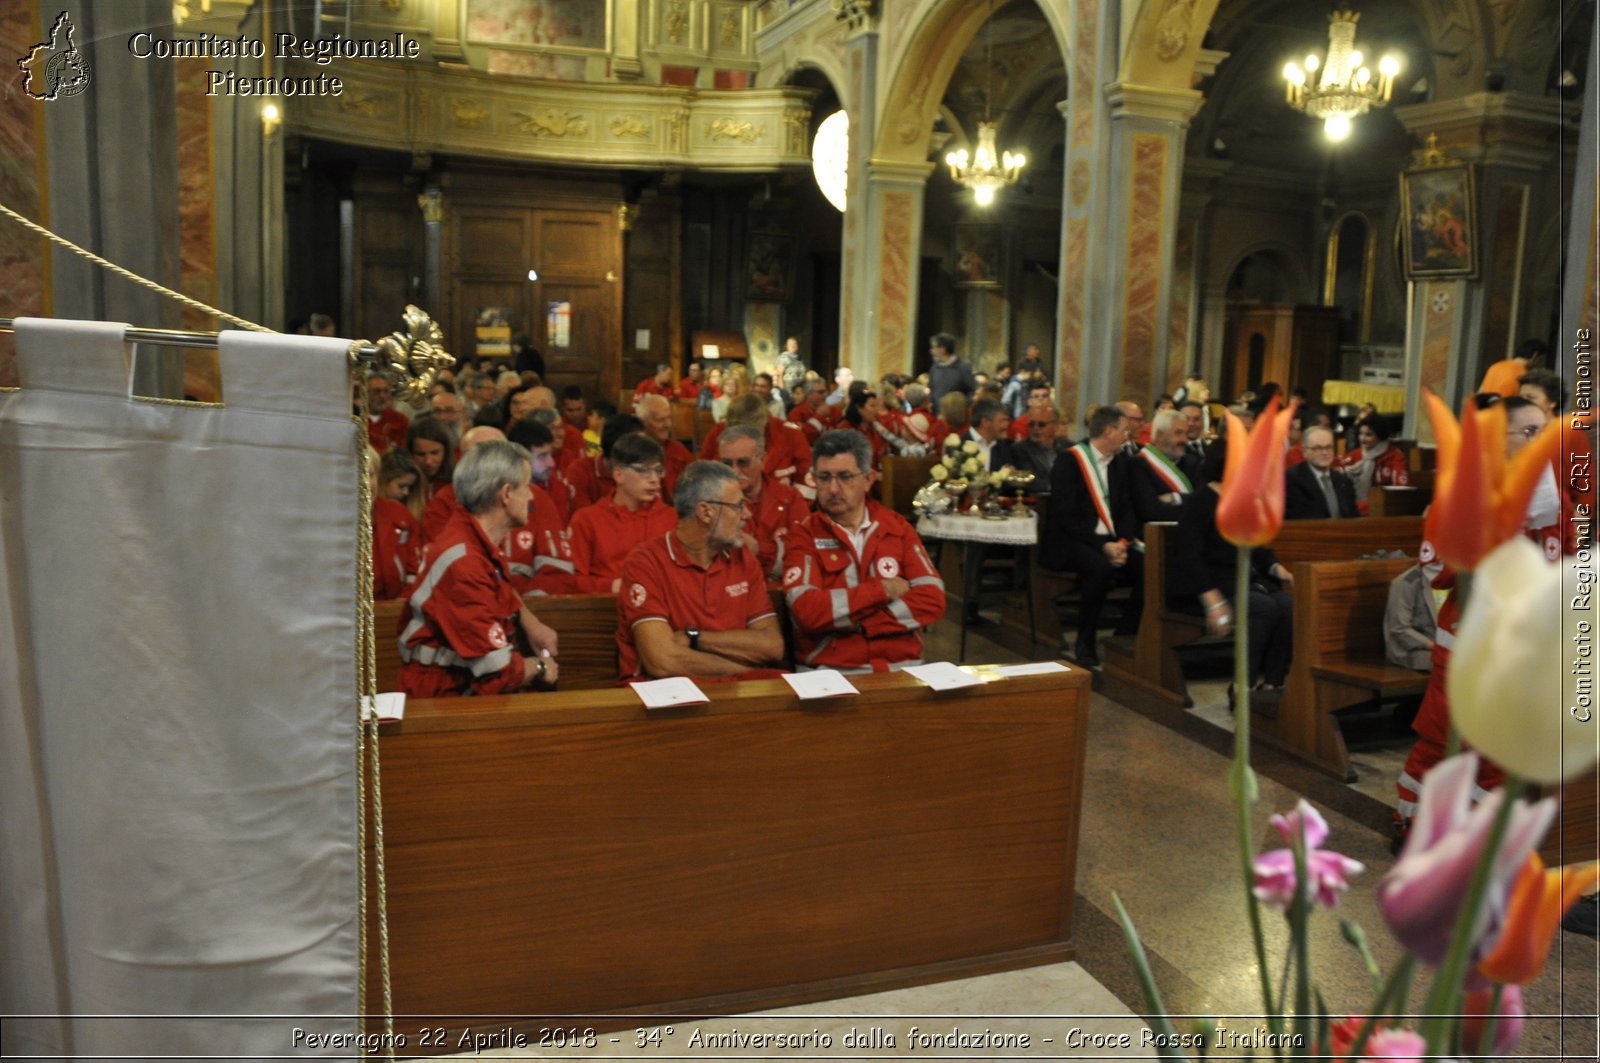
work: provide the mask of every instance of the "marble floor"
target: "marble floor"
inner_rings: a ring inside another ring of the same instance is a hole
[[[1248,927],[1234,809],[1225,787],[1233,735],[1226,704],[1226,668],[1196,661],[1193,711],[1162,715],[1093,696],[1074,918],[1075,962],[749,1015],[679,1024],[658,1043],[633,1044],[633,1035],[606,1035],[592,1053],[549,1053],[567,1058],[687,1058],[711,1055],[747,1059],[887,1058],[911,1055],[951,1058],[1133,1058],[1154,1055],[1141,1015],[1148,1011],[1115,914],[1120,899],[1138,930],[1165,1008],[1180,1033],[1204,1016],[1243,1039],[1209,1053],[1215,1059],[1250,1055],[1249,1039],[1262,1030],[1259,976]],[[1311,945],[1317,988],[1333,1014],[1361,1014],[1374,996],[1372,979],[1339,928],[1342,919],[1362,926],[1378,965],[1386,971],[1398,956],[1376,908],[1376,886],[1392,864],[1387,837],[1393,778],[1409,747],[1405,725],[1384,712],[1346,722],[1361,779],[1346,786],[1271,752],[1254,756],[1261,797],[1251,816],[1250,837],[1262,849],[1278,843],[1267,819],[1305,797],[1322,811],[1330,826],[1330,846],[1365,864],[1336,912],[1316,915]],[[1600,957],[1593,939],[1562,932],[1544,974],[1524,989],[1528,1015],[1516,1058],[1596,1059]],[[1000,624],[1015,601],[1008,598],[985,610],[985,622],[969,633],[967,661],[1015,662],[1038,656]],[[832,1038],[829,1047],[761,1049],[741,1035],[812,1033]],[[1287,938],[1285,923],[1266,912],[1267,964],[1277,981]],[[949,618],[930,634],[929,657],[955,659],[959,630]],[[529,1050],[493,1049],[480,1054],[505,1058],[543,1058]],[[1427,981],[1419,979],[1409,1000],[1420,1008]],[[957,1033],[980,1040],[944,1046]]]

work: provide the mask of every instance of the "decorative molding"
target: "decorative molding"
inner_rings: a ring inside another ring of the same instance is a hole
[[[1205,102],[1205,95],[1192,89],[1182,90],[1123,82],[1109,83],[1104,89],[1113,120],[1137,117],[1159,120],[1185,126]]]
[[[444,211],[441,192],[436,188],[432,188],[417,196],[417,203],[423,215],[424,222],[431,224],[442,222]]]
[[[663,29],[667,42],[678,46],[683,44],[689,28],[689,12],[687,0],[668,0],[663,19]]]
[[[585,137],[589,131],[589,122],[584,115],[573,112],[556,112],[548,110],[539,115],[513,111],[513,131],[541,137]]]
[[[463,128],[481,128],[490,116],[489,110],[476,100],[465,100],[457,99],[451,101],[451,115],[454,125]]]
[[[1164,62],[1173,62],[1183,55],[1188,45],[1195,0],[1166,0],[1166,4],[1156,23],[1155,36],[1155,53]]]
[[[619,231],[625,233],[630,232],[639,213],[640,208],[636,205],[631,205],[627,203],[619,203],[616,208]]]
[[[741,30],[739,20],[734,11],[730,9],[725,11],[719,25],[719,32],[718,43],[721,48],[728,48],[737,46],[741,39]]]
[[[863,28],[873,29],[878,5],[876,0],[831,0],[831,7],[835,18],[846,23],[851,31]]]
[[[712,141],[723,140],[735,140],[750,144],[766,135],[767,128],[764,123],[758,127],[749,121],[743,121],[730,117],[722,117],[710,121],[707,126],[707,138]]]
[[[614,116],[609,126],[612,136],[619,138],[643,139],[648,137],[652,128],[645,119],[632,114]]]
[[[792,154],[803,154],[807,152],[808,146],[806,140],[809,129],[810,117],[808,113],[798,112],[785,114],[784,121],[789,133],[789,149]]]
[[[393,113],[393,107],[386,98],[376,95],[355,91],[338,96],[338,107],[341,112],[370,118],[383,117]]]

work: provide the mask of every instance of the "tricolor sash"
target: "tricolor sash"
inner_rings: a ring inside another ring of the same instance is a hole
[[[1101,521],[1113,537],[1117,535],[1115,524],[1111,516],[1107,487],[1101,475],[1095,456],[1089,443],[1085,442],[1073,447],[1070,451],[1077,460],[1089,489],[1091,499]]]
[[[1176,493],[1185,494],[1194,492],[1192,485],[1184,473],[1163,453],[1154,445],[1145,447],[1139,452],[1159,479]]]

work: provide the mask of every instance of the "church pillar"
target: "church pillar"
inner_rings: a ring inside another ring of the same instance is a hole
[[[1106,269],[1100,271],[1101,298],[1108,312],[1097,321],[1099,328],[1089,332],[1084,354],[1099,363],[1091,375],[1104,381],[1104,402],[1126,397],[1148,404],[1166,384],[1174,298],[1179,293],[1174,284],[1185,136],[1188,122],[1205,99],[1199,92],[1120,83],[1107,87],[1111,121],[1111,172],[1101,207],[1095,211],[1105,226]]]
[[[1429,434],[1420,416],[1420,389],[1426,385],[1456,408],[1474,390],[1486,366],[1512,354],[1523,339],[1545,336],[1554,305],[1532,306],[1535,283],[1554,274],[1546,256],[1530,255],[1530,218],[1537,203],[1554,188],[1555,174],[1565,163],[1559,151],[1552,159],[1551,144],[1560,143],[1567,128],[1559,101],[1514,94],[1484,92],[1448,100],[1396,108],[1396,114],[1408,131],[1427,144],[1407,170],[1413,173],[1461,162],[1472,168],[1476,212],[1466,238],[1474,245],[1475,273],[1469,276],[1416,278],[1411,285],[1406,348],[1408,397],[1405,435]]]
[[[866,243],[866,304],[871,330],[853,363],[857,377],[874,381],[889,373],[908,374],[912,365],[916,301],[919,283],[920,259],[918,252],[923,225],[924,191],[933,164],[898,164],[875,163],[868,166],[866,195],[871,228]]]
[[[850,367],[859,379],[877,378],[875,277],[878,257],[872,238],[876,225],[870,163],[877,124],[878,19],[872,3],[849,1],[835,4],[836,17],[848,24],[846,97],[843,103],[849,122],[846,205],[841,239],[840,365]]]

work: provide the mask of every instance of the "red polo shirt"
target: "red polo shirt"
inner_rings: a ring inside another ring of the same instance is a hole
[[[638,510],[628,510],[612,497],[574,513],[570,529],[571,554],[576,571],[577,591],[583,592],[610,593],[613,581],[620,575],[624,559],[634,547],[676,528],[678,519],[674,509],[659,499]]]
[[[679,383],[677,389],[677,396],[680,400],[697,401],[702,385],[685,376]]]
[[[632,629],[641,622],[664,621],[675,631],[695,627],[708,632],[748,628],[761,619],[775,615],[758,560],[746,549],[719,552],[708,569],[698,567],[676,539],[674,520],[673,529],[656,536],[632,551],[621,568],[622,584],[618,598],[618,635],[621,675],[625,680],[640,677],[641,673]],[[761,675],[774,674],[769,670],[758,670]]]
[[[391,406],[382,413],[376,415],[368,414],[368,426],[369,441],[373,447],[381,453],[393,447],[404,447],[410,424],[409,418]]]
[[[799,425],[769,415],[765,431],[765,454],[764,473],[788,484],[800,484],[805,482],[812,463],[811,447]],[[711,429],[702,445],[701,457],[706,460],[717,460],[718,450],[717,443],[726,425],[720,422]]]
[[[758,542],[758,560],[767,580],[776,587],[783,576],[788,534],[793,526],[806,518],[810,511],[808,501],[793,487],[765,475],[760,497],[750,507],[751,511],[742,529]]]

